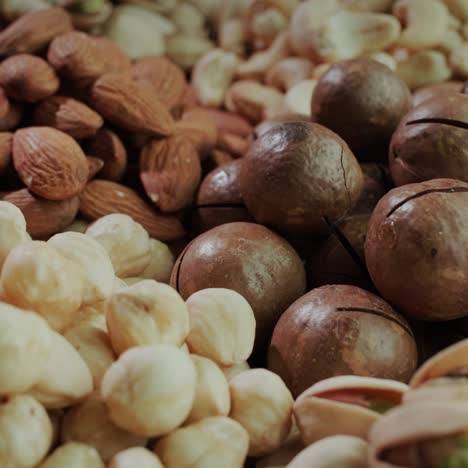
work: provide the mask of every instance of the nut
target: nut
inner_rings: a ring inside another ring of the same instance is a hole
[[[275,374],[265,369],[252,369],[244,372],[233,378],[229,383],[231,395],[231,410],[229,416],[238,422],[247,430],[250,439],[249,456],[259,456],[268,454],[279,448],[287,438],[292,426],[292,409],[294,401],[291,394],[282,380]]]
[[[445,5],[448,7],[449,11],[459,19],[463,21],[464,21],[468,20],[468,4],[466,0],[444,0]]]
[[[141,468],[164,468],[157,456],[145,448],[141,447],[133,447],[122,451],[115,455],[110,462],[109,468],[132,468],[136,467]]]
[[[252,3],[246,22],[247,35],[255,50],[262,50],[270,46],[275,39],[287,29],[289,19],[280,9],[266,5],[264,1],[260,0]],[[258,4],[261,8],[256,8]]]
[[[63,200],[78,194],[86,184],[89,172],[86,158],[76,141],[68,135],[50,127],[31,127],[18,130],[14,133],[13,143],[13,160],[15,168],[22,180],[31,192],[49,200]]]
[[[228,416],[230,409],[230,397],[228,383],[221,369],[212,360],[196,355],[190,355],[195,366],[197,378],[195,397],[191,412],[184,424],[196,422],[208,417],[215,416]]]
[[[374,60],[382,64],[387,66],[390,70],[395,71],[396,71],[397,65],[396,59],[391,55],[385,52],[373,52],[375,53],[368,54],[366,57],[370,59]]]
[[[182,424],[190,412],[195,395],[196,377],[195,367],[188,355],[176,347],[165,345],[154,345],[134,348],[121,355],[117,362],[109,368],[103,378],[101,392],[108,409],[110,419],[120,427],[136,434],[151,437],[155,437],[169,433]],[[134,391],[137,387],[139,392]]]
[[[159,440],[155,448],[155,452],[160,458],[166,468],[177,468],[183,466],[194,468],[221,466],[228,468],[236,468],[244,465],[248,448],[248,435],[241,425],[231,419],[222,416],[206,418],[196,423],[190,424],[179,429]]]
[[[3,300],[19,307],[33,310],[42,315],[55,330],[61,331],[72,322],[74,313],[78,310],[82,302],[83,290],[83,281],[78,266],[64,257],[53,247],[42,241],[35,241],[16,246],[10,251],[4,263],[0,278]]]
[[[60,468],[64,467],[77,468],[105,468],[105,466],[94,447],[80,443],[70,442],[59,447],[40,464],[39,468]]]
[[[6,95],[10,98],[23,102],[33,103],[52,96],[58,90],[60,83],[52,67],[44,60],[36,56],[25,54],[19,54],[4,60],[0,63],[0,83]]]
[[[262,457],[257,463],[255,468],[273,468],[286,467],[292,461],[294,457],[304,449],[304,446],[300,438],[300,434],[294,425],[288,437],[282,446],[277,450],[265,457]]]
[[[93,381],[90,371],[80,355],[70,343],[61,334],[51,331],[51,349],[45,370],[41,375],[40,379],[36,383],[28,392],[47,408],[61,408],[72,405],[82,399],[93,390]]]
[[[313,63],[304,58],[296,57],[289,57],[281,60],[274,64],[268,71],[265,78],[265,83],[270,86],[273,86],[283,91],[286,91],[298,83],[309,78],[312,74],[313,68]]]
[[[318,80],[303,80],[291,87],[287,92],[284,99],[287,113],[294,113],[309,116],[311,116],[311,104],[313,100],[313,94]]]
[[[246,360],[252,352],[255,336],[255,319],[252,309],[247,301],[238,293],[232,290],[220,288],[211,288],[196,292],[187,299],[187,305],[190,317],[190,332],[186,340],[191,352],[210,358],[222,366],[231,366]]]
[[[237,114],[216,109],[206,109],[206,110],[213,120],[219,132],[231,134],[235,135],[240,137],[247,138],[251,136],[253,132],[253,128],[246,119],[241,116]]]
[[[0,303],[0,321],[2,332],[0,340],[0,394],[2,395],[25,392],[39,380],[45,369],[51,350],[51,332],[46,322],[35,313],[22,310],[4,303]]]
[[[140,159],[140,176],[147,195],[162,212],[176,212],[190,205],[201,179],[201,169],[200,160],[195,147],[182,136],[175,136],[159,140],[152,140],[143,148]]]
[[[86,231],[86,235],[90,236],[99,242],[109,254],[115,273],[119,277],[126,277],[138,275],[141,272],[148,266],[150,258],[150,251],[149,238],[148,234],[143,227],[127,215],[119,214],[111,214],[98,219],[95,223],[91,224]]]
[[[30,12],[19,18],[0,32],[0,55],[10,55],[18,53],[28,53],[35,52],[41,49],[45,46],[56,36],[72,29],[71,17],[61,8],[51,8],[42,11]]]
[[[12,148],[13,134],[9,132],[0,132],[0,174],[4,174],[10,166],[12,158]]]
[[[33,467],[38,465],[45,456],[49,450],[52,442],[52,427],[50,419],[42,405],[33,398],[27,395],[17,395],[7,398],[5,398],[0,405],[0,437],[2,441],[0,449],[0,458],[3,466],[10,467]]]
[[[153,279],[159,282],[165,283],[169,282],[174,263],[175,261],[174,256],[167,245],[155,239],[150,239],[150,254],[151,256],[149,265],[145,269],[140,275],[141,278],[146,279]]]
[[[106,407],[100,396],[96,394],[92,394],[83,401],[69,410],[66,414],[62,423],[61,436],[62,443],[72,442],[72,441],[86,444],[95,448],[104,462],[108,462],[111,458],[119,452],[132,447],[143,446],[147,443],[147,438],[132,434],[117,427],[109,418]]]
[[[193,36],[206,36],[205,23],[205,16],[197,7],[189,3],[181,2],[173,9],[170,15],[170,19],[179,33],[186,34]]]
[[[179,219],[175,215],[162,214],[153,210],[139,194],[133,190],[123,185],[108,181],[97,179],[89,182],[81,196],[80,213],[84,218],[92,221],[111,214],[119,213],[131,216],[146,229],[151,236],[162,241],[170,241],[179,239],[184,237],[185,231]],[[124,273],[130,276],[135,276],[134,272],[133,274]],[[147,267],[147,262],[143,268]]]
[[[178,347],[182,345],[189,332],[189,317],[186,305],[177,292],[169,286],[152,280],[144,280],[115,293],[109,299],[106,309],[106,319],[110,337],[114,351],[119,355],[133,347],[154,344],[170,344]]]
[[[88,166],[88,181],[93,179],[100,171],[103,167],[105,162],[100,159],[91,156],[87,156],[86,158]]]
[[[191,82],[196,94],[198,100],[202,105],[209,106],[219,106],[223,103],[226,92],[234,76],[239,60],[235,54],[231,52],[227,52],[222,49],[212,49],[206,53],[198,60],[193,69]]]
[[[17,127],[22,117],[22,108],[20,104],[11,102],[7,97],[4,90],[0,87],[0,131],[4,131],[11,130]]]
[[[189,69],[209,50],[216,46],[208,39],[201,37],[195,37],[185,34],[177,34],[167,39],[167,54],[170,59],[178,65],[185,69]]]
[[[244,24],[242,20],[234,18],[224,22],[220,25],[218,35],[218,44],[223,50],[234,53],[238,55],[243,55],[245,47],[244,43],[246,39]]]
[[[240,363],[233,366],[221,368],[228,382],[241,373],[245,371],[250,369],[250,365],[245,361]]]
[[[114,74],[107,74],[99,78],[92,87],[91,94],[91,104],[97,111],[112,123],[127,130],[155,136],[169,136],[173,131],[174,122],[166,107],[150,87],[139,84]]]
[[[449,63],[451,68],[456,75],[464,79],[468,78],[468,42],[465,42],[454,48],[450,55],[449,59]]]
[[[54,96],[40,103],[34,110],[33,121],[35,125],[53,127],[66,133],[76,139],[92,137],[96,133],[103,124],[103,119],[95,112],[83,103],[72,98],[63,96]]]
[[[47,200],[34,195],[26,189],[22,189],[6,195],[3,200],[12,204],[20,209],[26,221],[28,234],[37,240],[43,240],[47,239],[52,235],[65,229],[75,218],[78,212],[79,204],[79,199],[77,196],[58,201]]]

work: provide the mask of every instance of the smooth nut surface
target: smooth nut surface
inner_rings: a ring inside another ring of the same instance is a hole
[[[139,275],[142,278],[153,279],[160,282],[167,283],[169,282],[172,269],[175,261],[174,256],[168,246],[159,240],[154,239],[150,239],[150,261],[148,265]]]
[[[157,456],[145,448],[141,447],[133,447],[122,451],[115,455],[110,462],[109,468],[136,468],[134,467],[143,468],[164,468]]]
[[[105,466],[103,462],[100,458],[95,448],[89,445],[74,442],[70,442],[59,447],[50,455],[46,459],[43,463],[39,465],[39,468],[62,468],[66,466],[68,468],[104,468]]]

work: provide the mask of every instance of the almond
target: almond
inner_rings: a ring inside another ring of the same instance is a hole
[[[62,200],[78,194],[83,188],[87,181],[88,175],[88,165],[85,155],[75,140],[68,135],[50,127],[30,127],[15,131],[13,142],[13,160],[15,168],[20,178],[33,193],[49,200]]]
[[[155,94],[147,87],[113,74],[107,74],[99,78],[94,84],[91,91],[91,105],[102,115],[112,123],[127,130],[157,136],[166,136],[172,134],[174,127],[174,122],[168,110]]]
[[[0,131],[4,131],[11,130],[17,127],[22,117],[22,108],[20,104],[11,102],[6,95],[3,89],[0,86]]]
[[[250,142],[248,138],[244,138],[239,136],[232,133],[224,132],[219,132],[218,135],[217,147],[222,150],[226,151],[230,153],[236,157],[240,157],[244,155],[249,148]]]
[[[44,10],[31,12],[22,16],[0,32],[0,55],[9,55],[19,53],[31,53],[39,50],[46,46],[56,36],[72,29],[73,29],[70,15],[60,8],[51,8]]]
[[[163,241],[172,241],[184,237],[185,231],[182,225],[177,217],[172,215],[165,215],[157,212],[140,197],[137,192],[123,185],[106,180],[96,179],[89,183],[81,195],[80,212],[83,217],[88,220],[93,221],[105,215],[117,213],[126,214],[130,216],[147,230],[151,237]]]
[[[40,103],[35,109],[33,116],[33,121],[35,125],[53,127],[68,134],[76,139],[85,138],[95,135],[97,131],[103,124],[103,120],[100,115],[83,103],[73,98],[62,96],[54,96]]]
[[[33,103],[41,100],[53,95],[58,89],[60,84],[59,80],[52,67],[44,60],[39,57],[27,54],[19,54],[6,59],[0,63],[0,84],[7,96],[18,101]]]
[[[12,158],[12,150],[13,134],[9,132],[0,132],[0,175],[4,174],[10,166]]]
[[[187,82],[183,70],[165,57],[146,57],[137,61],[134,65],[132,71],[133,76],[136,81],[147,83],[158,96],[165,106],[171,110],[180,105],[187,87]]]
[[[253,132],[253,128],[251,124],[243,117],[238,114],[232,112],[228,112],[216,109],[206,108],[205,110],[212,117],[219,132],[225,132],[233,134],[242,137],[249,137]]]
[[[115,133],[108,129],[103,128],[98,131],[94,137],[87,141],[85,145],[87,153],[102,160],[104,165],[100,173],[100,178],[101,178],[113,181],[117,181],[121,179],[125,171],[127,164],[127,153],[125,148],[119,137]]]
[[[87,156],[86,159],[87,159],[88,169],[88,181],[94,178],[96,174],[100,172],[104,165],[104,161],[101,160],[101,159],[90,156]]]
[[[176,212],[190,204],[201,179],[201,170],[200,159],[194,146],[182,136],[173,136],[160,140],[153,140],[143,148],[140,161],[141,179],[148,196],[159,209],[164,212]]]
[[[59,201],[52,201],[37,197],[26,189],[22,189],[8,194],[2,199],[17,206],[22,211],[27,223],[27,229],[32,238],[41,240],[49,238],[53,234],[60,232],[68,226],[75,218],[77,214],[79,206],[79,197],[73,197]]]
[[[180,103],[177,107],[173,109],[172,114],[178,118],[182,116],[184,112],[195,107],[199,106],[196,93],[194,87],[189,84],[186,88],[184,94]]]
[[[76,80],[93,80],[106,73],[124,73],[129,71],[131,66],[129,59],[125,54],[118,46],[107,39],[103,38],[94,38],[83,32],[71,31],[55,38],[50,45],[47,56],[50,63],[57,71],[62,76]]]
[[[218,167],[224,164],[226,164],[233,161],[234,160],[233,156],[229,153],[225,151],[217,149],[214,149],[210,155],[210,158],[214,165],[214,167]]]

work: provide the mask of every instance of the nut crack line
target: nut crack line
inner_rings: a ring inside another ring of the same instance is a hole
[[[180,259],[177,270],[176,275],[176,291],[180,293],[179,283],[180,277],[180,273],[182,265],[184,258],[187,253],[189,248],[191,245],[193,241],[191,241],[186,247],[182,253]]]
[[[403,200],[397,204],[390,210],[386,216],[387,219],[392,215],[401,207],[408,202],[429,194],[434,193],[448,193],[446,194],[468,192],[468,188],[464,187],[453,187],[446,189],[430,189],[422,191],[407,198]]]
[[[348,197],[349,202],[351,203],[351,198],[349,190],[347,183],[346,174],[344,167],[343,159],[344,155],[344,149],[342,145],[341,146],[340,163],[343,175],[345,189]]]
[[[436,123],[455,127],[463,129],[468,129],[468,124],[462,121],[454,120],[446,118],[421,118],[423,119],[418,119],[407,122],[406,126],[421,124]]]

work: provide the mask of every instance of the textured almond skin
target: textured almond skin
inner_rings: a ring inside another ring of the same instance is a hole
[[[63,200],[78,194],[84,187],[88,178],[88,165],[85,155],[75,140],[66,134],[50,127],[30,127],[18,130],[14,135],[13,142],[13,160],[15,168],[22,181],[33,193],[49,200]]]
[[[187,83],[184,73],[180,67],[173,63],[168,59],[164,57],[146,57],[137,61],[132,68],[132,72],[133,78],[137,81],[146,83],[151,86],[154,91],[166,107],[171,110],[180,105],[184,96],[187,87]]]
[[[140,161],[141,180],[148,196],[162,212],[176,212],[190,204],[201,179],[201,166],[199,157],[194,146],[182,136],[173,136],[162,140],[153,140],[143,148]]]
[[[9,167],[12,159],[12,150],[13,134],[9,132],[1,132],[0,135],[0,175],[4,174]]]
[[[87,156],[86,159],[87,159],[89,175],[88,173],[88,181],[92,179],[100,172],[104,165],[104,161],[101,160],[101,159],[90,156]]]
[[[50,9],[32,12],[24,15],[12,23],[0,33],[0,55],[9,55],[19,53],[35,52],[45,46],[56,36],[72,29],[73,28],[70,15],[60,8],[50,8]]]
[[[102,127],[93,138],[86,142],[86,150],[88,154],[103,160],[104,165],[100,173],[100,178],[101,178],[113,181],[117,181],[121,179],[125,171],[127,164],[127,152],[123,144],[117,134],[110,130]]]
[[[79,206],[79,198],[76,196],[60,201],[52,201],[37,197],[26,189],[22,189],[8,194],[2,199],[16,205],[22,212],[26,220],[27,230],[33,239],[42,240],[48,239],[52,235],[61,231],[73,222],[78,212]]]
[[[157,136],[168,136],[173,132],[174,122],[168,110],[155,94],[148,87],[112,74],[108,74],[99,78],[94,84],[91,90],[91,105],[102,115],[112,123],[126,130]]]
[[[212,117],[219,132],[226,132],[242,137],[246,137],[250,136],[253,132],[253,126],[243,117],[238,114],[210,108],[206,108],[205,111]]]
[[[18,101],[32,103],[39,101],[53,95],[59,88],[60,82],[52,67],[44,60],[39,57],[27,54],[19,54],[6,59],[0,63],[0,83],[7,96]]]
[[[62,96],[53,96],[37,105],[34,111],[33,118],[34,124],[40,126],[50,126],[62,131],[77,139],[86,138],[95,135],[97,131],[103,124],[103,120],[100,115],[83,103],[73,98]]]
[[[62,76],[76,80],[84,80],[95,79],[106,73],[124,73],[130,70],[130,61],[123,51],[116,45],[107,39],[103,38],[94,38],[83,32],[72,31],[55,38],[50,45],[47,57],[49,62],[57,71]]]
[[[17,127],[22,117],[22,107],[20,104],[11,102],[6,95],[3,89],[0,86],[0,131],[6,131],[11,130]]]
[[[154,210],[133,190],[120,184],[109,181],[97,179],[87,184],[86,188],[81,195],[80,212],[83,217],[88,220],[93,221],[103,216],[115,213],[126,214],[130,216],[147,230],[151,237],[163,241],[170,241],[182,238],[185,234],[185,230],[177,217],[170,215],[165,215],[158,213]]]

